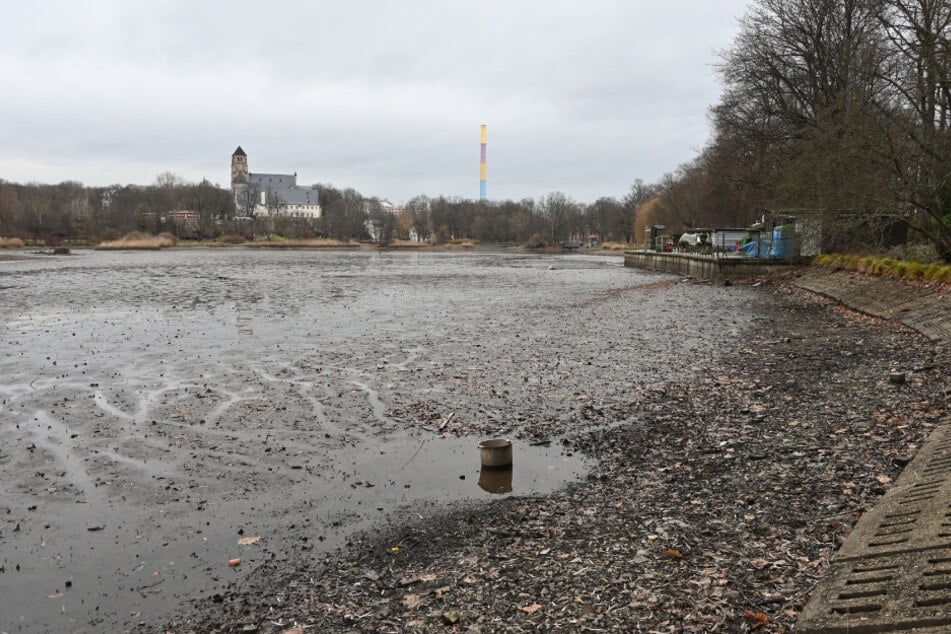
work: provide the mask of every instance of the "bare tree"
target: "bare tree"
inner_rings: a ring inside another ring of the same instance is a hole
[[[19,235],[23,230],[23,205],[20,200],[16,186],[0,179],[0,237],[10,237]]]
[[[235,202],[230,190],[226,190],[210,183],[207,179],[203,179],[200,183],[186,187],[190,190],[189,199],[191,207],[198,215],[198,231],[201,237],[210,238],[217,234],[219,225],[234,214],[235,208]]]
[[[888,195],[895,177],[887,173],[882,131],[888,127],[879,99],[886,91],[879,70],[887,56],[887,42],[881,30],[881,13],[884,0],[758,0],[742,21],[740,33],[733,48],[725,56],[721,70],[727,86],[723,99],[713,112],[717,135],[715,149],[707,153],[707,172],[720,171],[719,179],[726,179],[728,187],[707,189],[701,200],[710,207],[712,200],[709,192],[719,190],[718,198],[729,201],[731,189],[740,205],[752,210],[757,205],[815,218],[827,236],[860,236],[863,244],[872,244],[895,210],[896,200]]]
[[[627,194],[623,200],[623,204],[627,212],[629,220],[628,231],[628,239],[633,242],[637,242],[640,238],[633,230],[637,216],[642,206],[646,204],[656,197],[658,189],[656,185],[646,183],[638,177],[631,186]]]
[[[888,54],[881,67],[881,76],[889,88],[881,94],[881,109],[887,122],[883,154],[898,184],[898,219],[930,240],[946,260],[951,260],[951,5],[945,0],[884,0],[879,12],[880,25],[889,44]]]
[[[556,191],[543,198],[540,204],[540,208],[549,221],[551,242],[559,242],[570,237],[579,227],[580,207],[573,199],[561,192]]]
[[[156,202],[160,204],[162,208],[154,210],[157,212],[166,212],[183,208],[184,202],[184,189],[187,183],[179,176],[170,171],[166,171],[157,175],[154,184],[156,191]]]
[[[413,227],[418,237],[423,240],[429,239],[433,232],[433,229],[429,206],[431,202],[427,196],[416,196],[407,201],[404,207],[405,211],[412,216]]]
[[[249,183],[247,186],[236,191],[236,208],[238,213],[242,216],[254,220],[257,216],[257,211],[261,198],[261,188],[256,184]]]
[[[265,193],[265,207],[267,210],[269,216],[276,217],[284,215],[288,206],[287,203],[277,192],[270,188],[268,188]]]
[[[601,197],[585,209],[585,221],[589,231],[599,235],[602,240],[621,241],[630,241],[630,231],[633,215],[631,207],[612,197]]]

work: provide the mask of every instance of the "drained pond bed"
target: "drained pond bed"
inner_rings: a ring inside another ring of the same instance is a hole
[[[0,408],[0,631],[41,631],[431,631],[452,627],[474,631],[778,631],[792,623],[804,597],[862,506],[872,503],[943,411],[948,371],[943,353],[913,334],[838,310],[781,286],[716,288],[622,268],[620,258],[425,253],[231,252],[196,250],[165,252],[74,252],[70,257],[1,262]],[[512,480],[489,478],[480,470],[479,440],[495,437],[513,439]],[[889,384],[892,369],[909,373],[905,385]]]

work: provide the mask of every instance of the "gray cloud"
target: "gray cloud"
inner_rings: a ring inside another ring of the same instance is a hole
[[[103,0],[87,3],[53,1],[6,8],[7,33],[0,41],[0,69],[6,98],[0,102],[0,177],[16,181],[79,180],[89,185],[149,181],[167,169],[194,181],[204,177],[226,185],[230,154],[239,143],[248,151],[252,171],[297,171],[303,183],[328,182],[400,201],[417,194],[477,197],[479,124],[489,125],[489,195],[493,198],[538,197],[557,189],[585,202],[602,195],[623,195],[635,177],[651,180],[691,158],[709,134],[705,112],[720,92],[713,72],[714,52],[729,45],[746,0],[515,1],[450,2],[437,0],[333,2],[161,2]]]

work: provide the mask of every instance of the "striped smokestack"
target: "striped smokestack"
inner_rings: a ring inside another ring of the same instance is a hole
[[[486,177],[487,179],[486,152],[486,126],[484,123],[481,127],[481,147],[480,170],[480,200],[486,200],[487,194]]]

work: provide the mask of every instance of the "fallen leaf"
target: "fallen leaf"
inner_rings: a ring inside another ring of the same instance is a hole
[[[662,554],[667,557],[680,559],[684,557],[678,550],[672,549],[665,549]]]
[[[237,541],[238,545],[251,545],[258,542],[263,538],[260,536],[254,536],[252,537],[247,537],[241,538]]]
[[[751,563],[756,569],[761,570],[771,564],[765,559],[760,558],[751,560]]]
[[[409,609],[416,609],[422,606],[424,602],[419,595],[409,594],[404,596],[402,602],[405,607]]]
[[[888,476],[884,475],[879,475],[876,479],[879,483],[884,484],[888,484],[892,482],[892,478]]]
[[[460,619],[460,613],[453,611],[446,611],[442,616],[443,620],[450,625],[457,623]]]
[[[521,607],[520,610],[528,614],[532,614],[536,612],[542,608],[541,604],[533,603],[533,604],[526,606]]]
[[[436,580],[437,576],[436,574],[427,574],[419,577],[418,580],[425,583],[431,582]]]
[[[763,625],[769,622],[769,618],[762,612],[754,613],[748,610],[743,609],[743,616],[749,621],[754,624]]]

